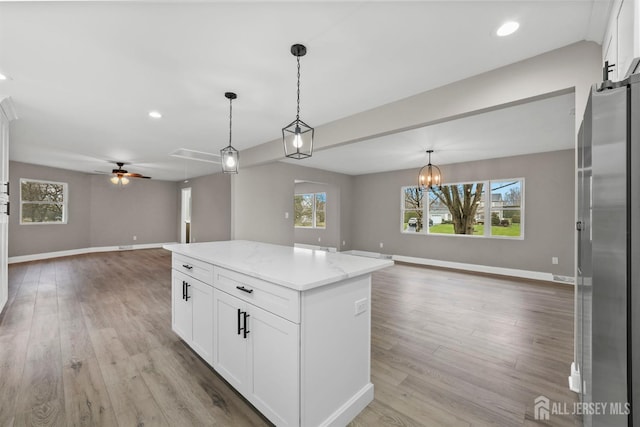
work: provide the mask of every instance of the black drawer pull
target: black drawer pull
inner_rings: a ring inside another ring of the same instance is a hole
[[[182,266],[187,269],[190,270],[194,267],[192,266],[187,264],[183,264]]]
[[[249,289],[244,287],[245,286],[236,286],[237,289],[247,293],[252,293],[253,291],[253,289]]]
[[[250,331],[248,329],[247,320],[250,315],[246,312],[244,312],[244,323],[243,334],[243,338],[246,339]]]

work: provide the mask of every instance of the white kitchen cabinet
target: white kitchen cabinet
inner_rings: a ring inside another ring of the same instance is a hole
[[[172,273],[172,329],[195,351],[211,365],[213,353],[213,290],[212,286],[174,269]]]
[[[279,426],[345,426],[374,399],[374,388],[370,381],[370,312],[371,272],[392,265],[391,261],[246,241],[224,241],[164,246],[173,252],[173,308],[174,329],[202,356],[196,339],[197,329],[205,331],[204,324],[213,330],[212,357],[206,361],[270,421]],[[194,306],[190,315],[188,303],[195,303],[197,295],[187,301],[183,300],[182,281],[188,279],[194,283],[213,284],[212,301],[208,312],[202,309],[203,316],[199,319]],[[192,339],[184,338],[191,328]],[[183,313],[181,303],[187,306]]]
[[[214,292],[214,356],[213,367],[221,375],[270,420],[279,426],[299,426],[299,325],[262,309],[216,288]]]

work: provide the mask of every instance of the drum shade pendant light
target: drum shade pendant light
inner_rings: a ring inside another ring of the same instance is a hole
[[[439,186],[442,182],[442,175],[440,169],[436,166],[431,164],[431,154],[435,150],[427,150],[429,158],[427,165],[421,168],[418,178],[419,187],[422,189],[430,189],[435,186]]]
[[[297,58],[297,110],[296,119],[288,125],[282,129],[284,150],[286,157],[297,159],[301,159],[311,157],[313,149],[313,145],[314,129],[305,123],[300,118],[300,58],[306,54],[306,46],[299,44],[294,44],[291,48],[291,53]]]
[[[229,145],[226,147],[220,150],[220,154],[222,163],[222,172],[229,174],[238,174],[239,152],[231,145],[232,139],[232,101],[237,98],[236,94],[232,92],[226,92],[225,96],[229,101],[230,106],[229,121]]]

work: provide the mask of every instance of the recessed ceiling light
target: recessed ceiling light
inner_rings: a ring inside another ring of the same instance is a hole
[[[512,34],[516,31],[518,30],[520,24],[517,22],[513,21],[509,21],[505,23],[496,31],[497,35],[501,37],[506,36]]]
[[[0,80],[8,80],[8,77],[5,75],[1,73],[0,74]]]
[[[158,119],[162,117],[162,114],[160,112],[156,111],[150,111],[148,114],[150,118]]]

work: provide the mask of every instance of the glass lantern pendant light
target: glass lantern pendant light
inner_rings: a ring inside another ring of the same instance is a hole
[[[236,94],[232,92],[226,92],[225,96],[229,101],[230,106],[229,121],[229,145],[226,147],[220,150],[220,154],[222,163],[222,172],[230,174],[238,174],[239,152],[231,145],[232,139],[232,100],[237,98]]]
[[[427,165],[421,168],[418,178],[419,187],[422,189],[430,189],[435,186],[440,186],[442,182],[442,175],[440,169],[436,166],[431,164],[431,154],[435,150],[427,150],[429,158]]]
[[[296,119],[288,125],[282,129],[285,156],[290,158],[301,159],[311,157],[313,149],[313,143],[314,129],[305,123],[300,118],[300,58],[306,54],[306,46],[299,44],[294,44],[291,48],[291,52],[297,59],[297,110]]]

